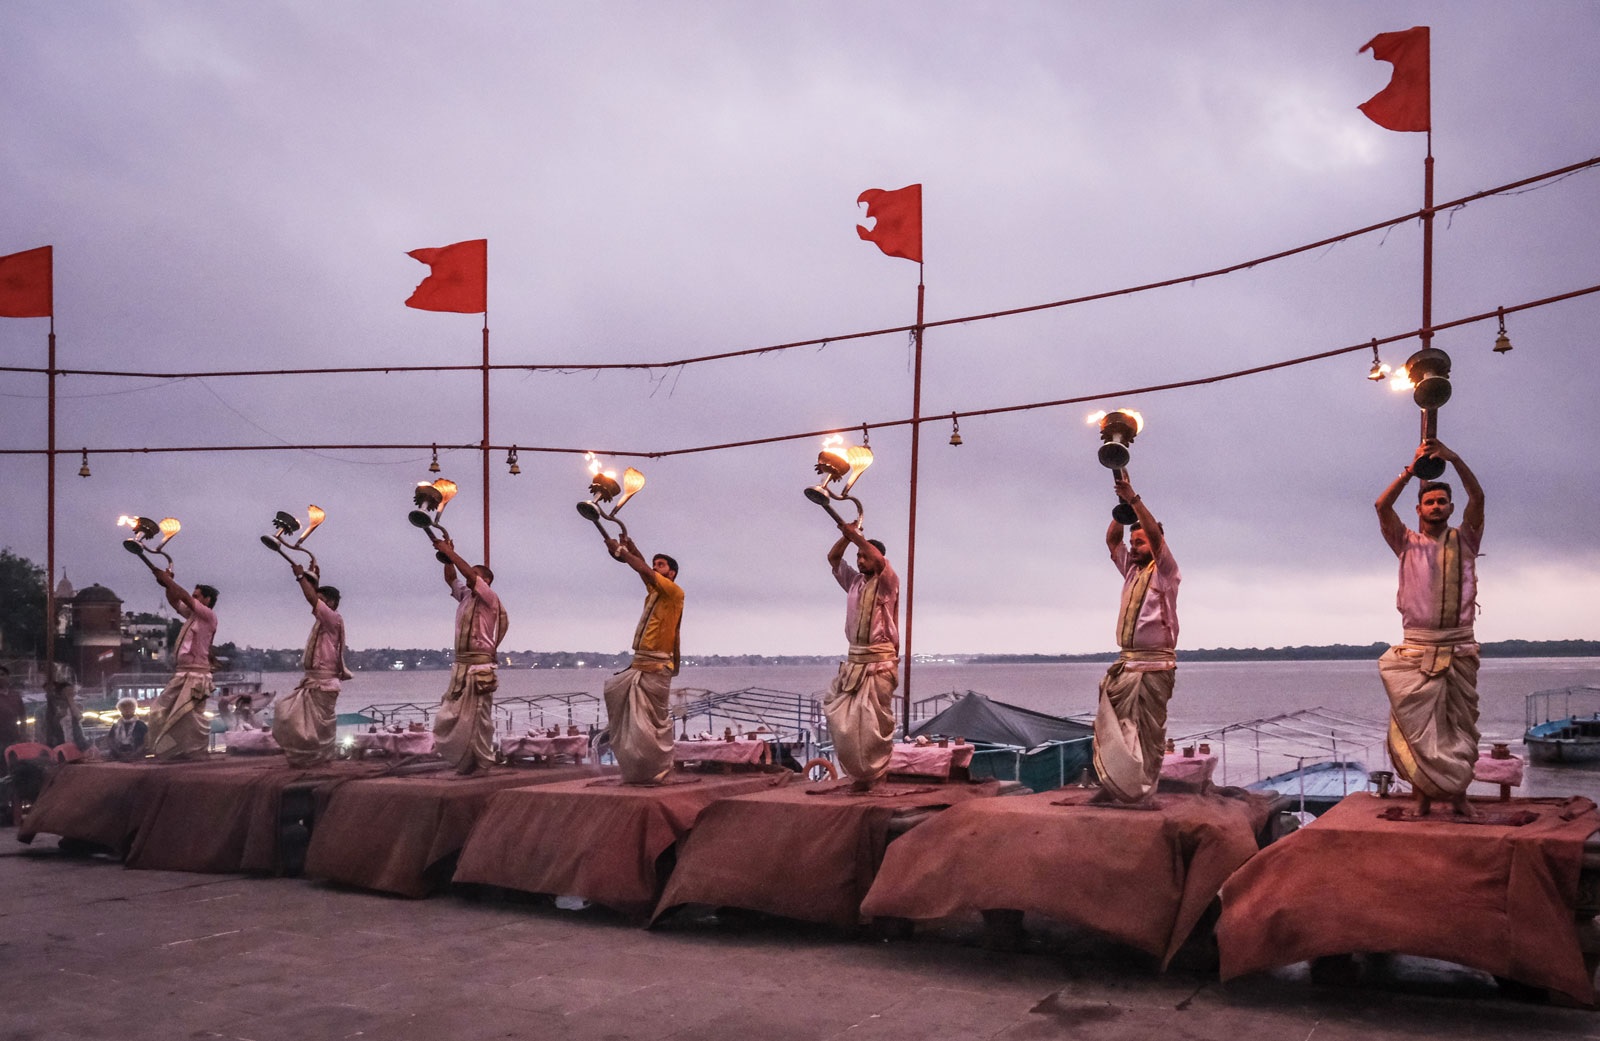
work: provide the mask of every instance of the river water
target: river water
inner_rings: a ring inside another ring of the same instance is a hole
[[[1198,732],[1239,721],[1321,706],[1353,715],[1382,719],[1388,706],[1374,661],[1273,661],[1180,663],[1176,691],[1169,707],[1169,730],[1174,733]],[[919,700],[944,692],[974,690],[997,700],[1057,715],[1091,714],[1104,665],[1091,663],[993,665],[917,664],[913,673],[914,696]],[[1524,695],[1537,690],[1600,682],[1600,658],[1485,659],[1480,675],[1480,725],[1485,741],[1518,741],[1524,728]],[[673,686],[729,691],[758,687],[804,694],[823,693],[835,669],[830,665],[686,667]],[[339,710],[348,713],[369,705],[436,704],[449,680],[445,671],[363,672],[344,684]],[[501,670],[500,698],[576,692],[598,696],[610,672],[602,669]],[[298,682],[299,674],[269,673],[263,677],[264,689],[287,692]]]
[[[1317,707],[1382,723],[1389,708],[1374,661],[1193,662],[1180,664],[1175,694],[1169,708],[1168,734],[1177,736],[1213,730],[1229,724]],[[976,665],[948,663],[918,663],[913,676],[914,696],[918,701],[944,692],[973,690],[997,700],[1057,715],[1089,716],[1105,665],[1090,663]],[[1509,742],[1520,755],[1525,695],[1532,691],[1600,682],[1600,658],[1504,658],[1484,660],[1480,675],[1480,726],[1484,742]],[[758,687],[801,694],[821,694],[835,671],[832,665],[686,667],[673,686],[723,692]],[[345,683],[338,707],[341,712],[411,703],[433,708],[449,681],[445,671],[363,672]],[[579,692],[598,698],[610,671],[602,669],[501,670],[499,699]],[[1600,771],[1532,769],[1524,793],[1578,792],[1600,797]],[[268,673],[263,678],[264,689],[287,693],[299,679],[298,674]],[[1371,767],[1381,758],[1381,749],[1364,754]],[[1267,773],[1283,768],[1281,762],[1268,764]]]

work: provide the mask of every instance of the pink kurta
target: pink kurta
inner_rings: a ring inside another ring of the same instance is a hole
[[[218,626],[217,617],[213,610],[196,599],[192,609],[182,601],[177,608],[178,613],[186,619],[177,642],[175,659],[176,671],[210,671],[212,667],[210,655],[213,642]]]
[[[1176,602],[1181,573],[1167,544],[1164,540],[1155,561],[1156,568],[1138,615],[1133,640],[1124,649],[1149,650],[1175,650],[1179,630]],[[1111,550],[1111,560],[1124,577],[1124,591],[1137,580],[1141,568],[1132,562],[1127,545],[1119,545]]]
[[[1399,553],[1399,576],[1396,604],[1405,628],[1424,629],[1471,627],[1475,622],[1476,598],[1475,560],[1481,543],[1481,530],[1464,526],[1458,529],[1461,561],[1461,603],[1458,619],[1442,619],[1438,617],[1437,599],[1442,565],[1442,542],[1412,529],[1405,529],[1403,547]]]

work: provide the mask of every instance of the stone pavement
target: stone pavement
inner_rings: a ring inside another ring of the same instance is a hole
[[[1411,958],[1368,965],[1368,981],[1354,988],[1313,985],[1305,968],[1224,985],[1195,965],[1160,974],[1144,956],[1055,928],[1033,931],[1017,951],[986,950],[976,926],[919,930],[912,941],[873,938],[746,915],[685,914],[651,931],[595,909],[560,912],[546,900],[443,896],[415,902],[299,881],[127,870],[106,860],[69,857],[44,838],[26,848],[5,828],[0,831],[0,1040],[57,1038],[176,1039],[467,1041],[496,1038],[557,1038],[568,1041],[682,1038],[697,1041],[845,1041],[1045,1038],[1318,1041],[1429,1038],[1600,1038],[1596,1013],[1507,999],[1488,977]]]

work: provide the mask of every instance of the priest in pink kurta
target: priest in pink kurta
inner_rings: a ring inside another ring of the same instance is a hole
[[[434,539],[434,548],[446,557],[444,578],[458,604],[451,681],[435,716],[433,727],[437,751],[461,775],[489,768],[495,763],[493,697],[497,688],[496,651],[508,627],[508,617],[499,598],[491,588],[493,574],[486,565],[471,565],[458,555],[449,539]]]
[[[1478,648],[1474,633],[1477,589],[1475,569],[1484,523],[1484,491],[1473,473],[1455,452],[1436,439],[1426,439],[1417,449],[1413,460],[1386,488],[1375,504],[1383,537],[1399,560],[1397,607],[1402,617],[1403,639],[1380,658],[1379,669],[1391,706],[1388,747],[1397,772],[1414,786],[1420,814],[1429,813],[1433,799],[1448,800],[1458,814],[1473,815],[1466,796],[1478,755]],[[1440,481],[1424,481],[1418,489],[1417,531],[1405,527],[1394,505],[1424,454],[1451,463],[1468,497],[1459,528],[1448,525],[1455,508],[1452,486]]]
[[[158,760],[177,760],[204,756],[209,751],[210,723],[205,714],[206,705],[213,690],[211,650],[217,629],[217,617],[213,609],[218,595],[215,587],[199,583],[190,592],[176,582],[171,569],[159,569],[147,554],[140,556],[164,590],[169,603],[184,620],[175,649],[175,672],[154,705],[149,724],[148,747]]]
[[[888,773],[894,727],[893,696],[898,684],[899,643],[898,618],[899,579],[884,554],[883,543],[863,537],[857,524],[839,524],[841,535],[826,556],[835,579],[846,592],[845,632],[850,645],[846,661],[842,662],[822,706],[838,762],[858,790],[868,790]],[[853,568],[843,560],[848,545],[857,549],[857,566]]]
[[[335,756],[336,706],[342,680],[351,677],[344,664],[345,633],[343,620],[338,611],[341,597],[336,587],[320,584],[298,564],[293,564],[293,571],[297,584],[311,607],[314,621],[302,658],[303,678],[292,693],[275,705],[272,727],[273,737],[293,766],[308,767],[329,761]]]
[[[1115,485],[1118,496],[1131,505],[1137,517],[1124,545],[1124,525],[1113,519],[1105,535],[1113,564],[1123,576],[1117,628],[1119,655],[1102,681],[1094,729],[1094,766],[1104,792],[1117,801],[1136,804],[1152,797],[1158,783],[1165,746],[1167,707],[1175,686],[1175,650],[1178,634],[1177,597],[1181,574],[1159,524],[1123,471]]]

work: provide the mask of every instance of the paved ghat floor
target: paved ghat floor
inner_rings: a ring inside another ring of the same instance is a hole
[[[468,900],[456,895],[412,902],[296,880],[131,871],[106,861],[65,857],[46,838],[27,848],[0,829],[0,1038],[236,1039],[306,1041],[347,1038],[446,1041],[525,1037],[604,1041],[672,1038],[751,1041],[1111,1038],[1309,1041],[1399,1038],[1600,1038],[1600,1014],[1504,998],[1487,977],[1406,958],[1370,968],[1364,987],[1314,986],[1303,969],[1225,985],[1198,967],[1159,973],[1145,957],[1063,931],[1036,932],[1013,953],[984,949],[975,927],[920,931],[915,941],[868,939],[766,919],[687,915],[651,932],[603,913],[557,911],[546,901]]]

